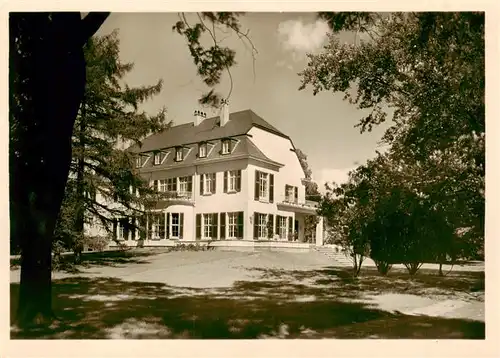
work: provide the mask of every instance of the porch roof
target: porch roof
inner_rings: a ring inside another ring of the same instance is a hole
[[[311,215],[317,215],[317,203],[308,201],[305,203],[279,202],[277,203],[278,209],[286,211],[289,211]]]

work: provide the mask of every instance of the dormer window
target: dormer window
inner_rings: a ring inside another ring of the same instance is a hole
[[[231,151],[231,143],[230,139],[226,139],[222,141],[222,149],[221,153],[224,154],[229,154]]]
[[[138,168],[142,167],[142,160],[141,156],[137,156],[136,159],[136,168]]]
[[[205,158],[207,155],[207,144],[205,143],[200,143],[199,146],[199,150],[198,154],[199,158]]]
[[[155,154],[154,152],[154,165],[158,165],[161,164],[161,154],[160,152],[156,152]]]
[[[178,161],[182,161],[183,159],[183,148],[181,147],[177,147],[175,150],[175,160]]]

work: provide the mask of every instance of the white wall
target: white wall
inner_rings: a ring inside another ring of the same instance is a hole
[[[254,127],[249,132],[251,135],[250,140],[269,158],[284,165],[275,176],[275,201],[284,201],[285,197],[285,186],[286,184],[298,187],[298,199],[299,203],[305,203],[305,187],[301,181],[305,176],[297,156],[295,152],[291,151],[293,146],[290,140],[265,131],[259,128]]]

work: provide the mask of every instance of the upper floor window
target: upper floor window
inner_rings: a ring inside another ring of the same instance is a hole
[[[297,203],[298,201],[298,189],[296,186],[286,185],[285,188],[285,201],[290,202]]]
[[[189,196],[188,197],[192,196],[191,195],[192,189],[192,176],[188,176],[184,177],[180,177],[179,180],[179,189],[178,194],[183,197]]]
[[[268,173],[260,172],[259,175],[259,199],[267,199],[268,195],[268,178],[269,174]]]
[[[210,173],[208,174],[204,174],[200,175],[200,194],[202,195],[211,194],[215,194],[216,192],[216,173]]]
[[[254,199],[258,201],[268,201],[272,203],[274,199],[274,175],[272,174],[259,171],[255,171],[255,184]]]
[[[155,154],[154,152],[154,165],[158,165],[161,164],[161,154],[160,152],[156,152]]]
[[[183,150],[183,148],[181,147],[177,147],[175,150],[175,160],[177,161],[181,161],[184,159],[183,153],[184,155]]]
[[[233,171],[228,171],[224,172],[224,192],[239,192],[241,189],[241,170],[231,170]]]
[[[205,158],[207,155],[207,144],[205,143],[200,143],[199,145],[199,149],[198,154],[199,158]]]
[[[137,156],[136,159],[136,168],[138,168],[142,167],[142,158],[141,156]]]
[[[221,153],[224,154],[229,154],[231,151],[231,140],[229,139],[225,139],[223,140],[222,141],[222,149]]]
[[[177,191],[177,178],[168,178],[167,181],[167,185],[166,190],[169,192],[173,192]]]

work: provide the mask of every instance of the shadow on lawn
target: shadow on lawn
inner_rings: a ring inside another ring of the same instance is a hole
[[[250,270],[260,274],[260,279],[279,280],[285,280],[289,282],[308,282],[316,286],[327,286],[333,289],[342,291],[344,296],[349,297],[358,296],[363,293],[379,294],[384,293],[399,293],[419,295],[453,296],[460,294],[470,295],[470,299],[477,301],[477,297],[471,293],[485,290],[485,272],[471,271],[455,271],[446,276],[439,276],[435,270],[420,270],[414,277],[410,277],[404,269],[393,268],[387,276],[380,275],[374,267],[363,268],[359,277],[354,279],[351,269],[343,267],[328,267],[324,269],[303,271],[294,270],[251,268]]]
[[[464,320],[395,314],[371,308],[365,303],[352,301],[359,295],[353,290],[335,290],[328,286],[316,287],[294,283],[286,279],[280,280],[238,281],[231,288],[211,289],[201,289],[174,287],[159,283],[129,282],[113,278],[93,278],[73,277],[53,281],[54,311],[61,321],[52,327],[28,332],[11,331],[11,338],[80,339],[123,338],[192,338],[215,339],[290,338],[450,338],[483,339],[485,335],[484,323]],[[18,284],[11,284],[11,302],[17,303]],[[11,317],[16,308],[14,304],[11,308]]]
[[[54,271],[58,271],[75,274],[82,273],[82,268],[84,269],[92,267],[101,267],[106,266],[113,267],[117,267],[130,264],[147,264],[151,262],[145,259],[145,258],[167,252],[166,250],[133,249],[133,250],[125,250],[94,252],[88,252],[82,253],[80,261],[77,265],[74,262],[74,254],[72,253],[61,256],[58,263],[54,264]],[[19,269],[20,263],[20,258],[11,259],[11,269]]]

